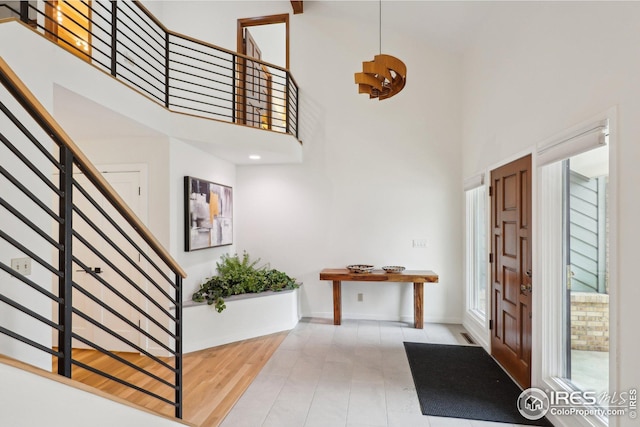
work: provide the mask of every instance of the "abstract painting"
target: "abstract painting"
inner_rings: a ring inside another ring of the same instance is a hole
[[[184,180],[185,190],[185,251],[191,251],[225,245],[231,245],[233,241],[233,191],[231,187],[196,178],[186,176]]]

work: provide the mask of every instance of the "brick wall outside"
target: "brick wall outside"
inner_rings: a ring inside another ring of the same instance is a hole
[[[571,348],[575,350],[602,351],[609,351],[609,296],[606,294],[571,292]]]

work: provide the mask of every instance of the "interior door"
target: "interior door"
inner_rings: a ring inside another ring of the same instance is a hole
[[[527,156],[492,171],[491,176],[492,263],[491,310],[492,315],[491,346],[492,355],[524,389],[531,385],[531,323],[532,316],[531,223],[531,156]]]
[[[81,311],[134,344],[139,345],[140,340],[138,331],[96,303],[79,291],[74,290],[73,296],[74,306]],[[73,280],[135,324],[139,325],[140,315],[138,311],[84,270],[80,265],[74,264]],[[74,241],[74,254],[84,264],[95,271],[99,269],[99,277],[103,279],[129,300],[139,305],[139,299],[137,291],[93,252],[82,244]],[[98,236],[88,224],[74,216],[74,228],[78,233],[87,238],[93,237],[92,243],[98,251],[110,260],[114,260],[117,267],[137,284],[142,284],[140,273],[129,263],[123,260],[109,244]],[[139,192],[140,182],[139,172],[112,172],[103,174],[106,179],[129,206],[135,214],[139,214],[140,206],[140,196]],[[74,316],[73,323],[74,332],[109,350],[127,352],[138,352],[134,348],[79,316]],[[117,245],[121,247],[129,257],[138,262],[138,254],[133,250],[120,233],[114,230],[104,217],[90,214],[96,210],[77,191],[74,195],[74,204],[89,216],[94,223]],[[115,218],[119,218],[114,209],[82,174],[74,174],[75,179],[107,213]],[[74,340],[73,346],[77,348],[89,348],[78,340]]]
[[[263,122],[262,117],[266,117],[267,109],[267,97],[268,83],[267,74],[259,62],[251,61],[247,60],[245,66],[245,124],[255,127],[262,127]],[[247,28],[244,28],[244,38],[245,54],[249,57],[260,60],[262,56],[261,51],[256,42]]]

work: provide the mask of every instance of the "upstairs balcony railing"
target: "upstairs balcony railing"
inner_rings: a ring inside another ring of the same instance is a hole
[[[299,121],[298,106],[298,86],[288,70],[169,30],[137,1],[76,0],[70,1],[21,1],[19,9],[9,3],[0,3],[0,9],[20,19],[45,36],[81,58],[109,73],[172,111],[290,134],[298,138]]]
[[[182,418],[182,280],[186,274],[17,77],[4,61],[0,58],[0,352],[28,363],[35,359],[51,363],[60,375],[79,380],[93,378],[92,384],[102,384],[112,392],[126,389],[130,401]]]

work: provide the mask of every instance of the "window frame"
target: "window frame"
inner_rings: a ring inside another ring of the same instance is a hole
[[[464,249],[465,309],[463,325],[474,337],[478,339],[483,347],[489,349],[489,261],[488,256],[490,251],[489,244],[489,217],[488,213],[489,205],[489,192],[487,186],[484,182],[484,174],[480,174],[465,181],[464,190],[465,221],[464,238]],[[484,310],[478,307],[484,296]]]
[[[617,210],[616,108],[612,107],[592,118],[538,144],[534,159],[535,181],[534,222],[536,229],[536,243],[534,247],[534,277],[540,291],[534,293],[534,310],[538,320],[534,322],[533,346],[534,350],[532,370],[532,381],[537,387],[555,391],[574,391],[574,385],[564,377],[565,368],[564,363],[564,297],[559,290],[563,288],[566,272],[562,255],[562,243],[553,237],[562,232],[562,223],[557,214],[561,208],[561,160],[595,148],[597,144],[589,143],[582,137],[585,129],[593,129],[608,120],[609,174],[609,189],[610,227],[609,232],[610,252],[609,256],[610,310],[609,390],[618,390],[617,367],[615,363],[617,355]],[[576,416],[577,425],[602,427],[618,425],[618,418],[589,417]],[[548,147],[558,148],[555,154],[543,153]],[[551,421],[557,421],[556,417],[551,417]]]

